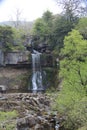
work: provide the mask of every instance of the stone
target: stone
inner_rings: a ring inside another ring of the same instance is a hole
[[[34,127],[32,126],[36,125],[36,121],[34,117],[27,117],[26,120],[26,125],[27,123],[29,127]]]
[[[2,93],[6,93],[6,86],[2,85],[0,85],[0,92]]]
[[[49,115],[51,114],[50,109],[50,99],[46,96],[48,95],[43,94],[39,94],[27,93],[12,93],[14,94],[9,93],[9,95],[7,92],[6,96],[8,100],[7,99],[8,103],[9,104],[6,104],[6,101],[4,101],[0,102],[0,107],[1,105],[2,110],[17,110],[18,112],[18,119],[14,119],[12,120],[16,120],[17,124],[16,122],[17,130],[52,130],[51,125],[52,124],[51,120],[53,116]],[[8,107],[10,108],[6,108],[7,106],[7,105],[9,105]],[[49,104],[46,103],[49,102]],[[42,108],[40,107],[43,106]],[[5,104],[6,106],[4,106]]]

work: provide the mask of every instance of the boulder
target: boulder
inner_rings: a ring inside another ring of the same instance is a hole
[[[6,86],[2,85],[0,85],[0,92],[2,93],[6,93]]]

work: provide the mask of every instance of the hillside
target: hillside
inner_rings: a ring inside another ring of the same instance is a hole
[[[31,29],[33,25],[34,21],[19,21],[20,26],[19,24],[20,28],[21,26],[25,28],[27,27]],[[0,22],[0,25],[4,25],[2,26],[6,25],[10,26],[15,27],[17,22],[15,21],[2,21],[4,22]]]

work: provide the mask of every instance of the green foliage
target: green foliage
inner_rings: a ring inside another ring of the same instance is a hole
[[[16,123],[11,122],[11,124],[6,125],[6,130],[15,130],[15,127]]]
[[[23,30],[19,29],[17,29],[13,28],[13,35],[14,33],[13,38],[13,40],[14,44],[13,42],[14,45],[12,49],[13,50],[24,50],[24,45],[23,44],[25,39],[22,38],[22,37],[24,34]]]
[[[80,32],[86,40],[87,38],[87,17],[83,17],[82,19],[81,17],[78,23],[75,28],[80,31]]]
[[[74,126],[73,125],[74,129],[78,128],[77,129],[81,127],[82,126],[83,126],[87,125],[87,109],[86,111],[87,105],[87,97],[85,97],[83,98],[79,101],[75,103],[76,104],[72,106],[72,110],[70,111],[69,112],[67,118],[67,123],[68,125],[66,126],[71,127],[72,126],[72,122]]]
[[[58,56],[60,52],[61,48],[63,48],[64,44],[64,42],[63,42],[66,35],[67,37],[68,32],[69,32],[74,28],[77,23],[76,21],[71,22],[73,21],[71,20],[67,20],[66,16],[67,18],[66,14],[62,16],[57,16],[54,21],[53,28],[53,32],[52,33],[54,36],[52,40],[51,39],[51,44],[54,50],[53,49],[53,54],[58,57]]]
[[[62,56],[66,56],[67,59],[71,58],[69,59],[75,59],[79,61],[82,59],[83,60],[84,60],[84,56],[86,56],[87,52],[87,41],[85,40],[83,40],[83,38],[77,30],[74,30],[68,34],[68,38],[67,35],[64,40],[65,45],[64,43],[64,50],[63,48],[61,52]]]
[[[63,47],[63,42],[64,38],[67,34],[70,30],[71,32],[72,27],[73,29],[73,24],[67,21],[65,17],[63,15],[62,17],[58,17],[56,18],[54,23],[53,30],[54,30],[53,33],[55,37],[54,37],[56,45],[60,47],[59,48]]]
[[[32,32],[36,35],[40,35],[38,36],[43,35],[45,34],[47,30],[46,27],[46,22],[45,24],[41,18],[40,18],[36,20],[33,30],[35,32]]]
[[[0,122],[10,119],[15,118],[17,116],[17,112],[14,110],[15,111],[5,112],[0,111]]]
[[[51,41],[49,36],[53,33],[52,32],[53,27],[52,29],[53,25],[53,16],[51,12],[50,11],[46,11],[43,15],[42,18],[37,19],[35,22],[32,30],[32,34],[37,36],[38,38],[37,40],[35,37],[33,38],[35,42],[35,44],[43,43],[47,43],[50,44],[50,40]]]
[[[49,11],[47,9],[46,13],[45,11],[42,17],[43,20],[46,24],[48,31],[46,34],[49,33],[51,33],[53,24],[53,14]]]
[[[44,82],[45,83],[45,87],[46,85],[48,89],[47,91],[52,92],[56,89],[57,81],[57,75],[56,77],[57,73],[56,69],[48,67],[47,67],[44,69],[46,73],[46,78]],[[50,89],[49,87],[50,85]],[[53,88],[53,86],[54,86],[54,87]]]
[[[73,31],[69,33],[68,36],[65,37],[64,42],[64,47],[65,48],[61,49],[61,54],[59,55],[63,58],[62,59],[60,62],[60,70],[59,77],[63,79],[62,82],[62,89],[59,94],[57,99],[56,100],[56,104],[55,108],[59,110],[64,116],[65,114],[66,119],[64,123],[64,127],[65,126],[67,130],[75,130],[83,126],[87,123],[87,116],[85,112],[86,112],[87,103],[86,99],[87,101],[87,66],[87,41],[83,39],[83,38],[77,30],[71,30]]]
[[[35,22],[33,29],[33,34],[41,36],[42,35],[49,35],[51,33],[52,27],[52,22],[53,16],[51,12],[50,11],[46,11],[43,15],[42,18],[38,18]]]
[[[87,125],[84,125],[84,126],[78,129],[79,130],[87,130]]]
[[[61,48],[63,47],[63,42],[64,38],[68,33],[69,32],[70,32],[73,27],[74,29],[74,25],[75,26],[77,22],[76,21],[72,21],[74,22],[67,20],[66,15],[66,14],[62,16],[62,15],[55,16],[54,17],[50,11],[45,11],[42,17],[42,18],[37,19],[35,23],[34,22],[33,31],[32,29],[33,34],[39,36],[40,38],[38,42],[38,43],[45,42],[51,45],[52,50],[54,50],[54,54],[57,54],[58,56],[60,49]]]
[[[13,38],[13,32],[11,27],[7,26],[0,26],[0,42],[2,45],[3,48],[4,46],[4,51],[10,50],[12,46]]]
[[[16,123],[13,119],[17,117],[18,114],[17,113],[14,109],[13,111],[6,112],[0,111],[0,130],[3,129],[2,126],[5,126],[6,130],[15,130],[15,127]]]
[[[23,39],[21,38],[23,34],[22,31],[16,29],[9,26],[0,26],[0,42],[1,46],[0,47],[4,52],[12,50],[23,50],[24,48],[23,43]]]

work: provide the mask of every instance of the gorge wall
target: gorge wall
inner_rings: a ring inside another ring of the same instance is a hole
[[[22,92],[27,91],[28,88],[27,88],[29,80],[29,76],[31,75],[31,68],[30,70],[25,68],[18,68],[20,69],[9,67],[1,67],[0,70],[0,85],[2,85],[6,86],[7,91],[9,92],[10,91],[11,92],[12,91],[16,92],[14,91],[18,92],[16,91]]]
[[[55,62],[53,58],[53,56],[49,47],[47,44],[40,44],[37,46],[34,47],[36,48],[32,48],[32,45],[24,50],[23,52],[22,50],[20,51],[16,50],[12,51],[4,52],[1,48],[0,53],[0,85],[2,85],[6,86],[8,92],[9,91],[19,91],[17,92],[24,91],[28,91],[29,88],[29,91],[31,87],[32,71],[32,60],[31,55],[33,50],[31,49],[35,49],[41,53],[41,58],[40,56],[41,62],[41,66],[43,70],[44,76],[46,73],[46,78],[44,78],[44,81],[43,81],[45,85],[44,84],[45,89],[46,89],[51,86],[56,86],[54,85],[56,76],[55,66]]]

